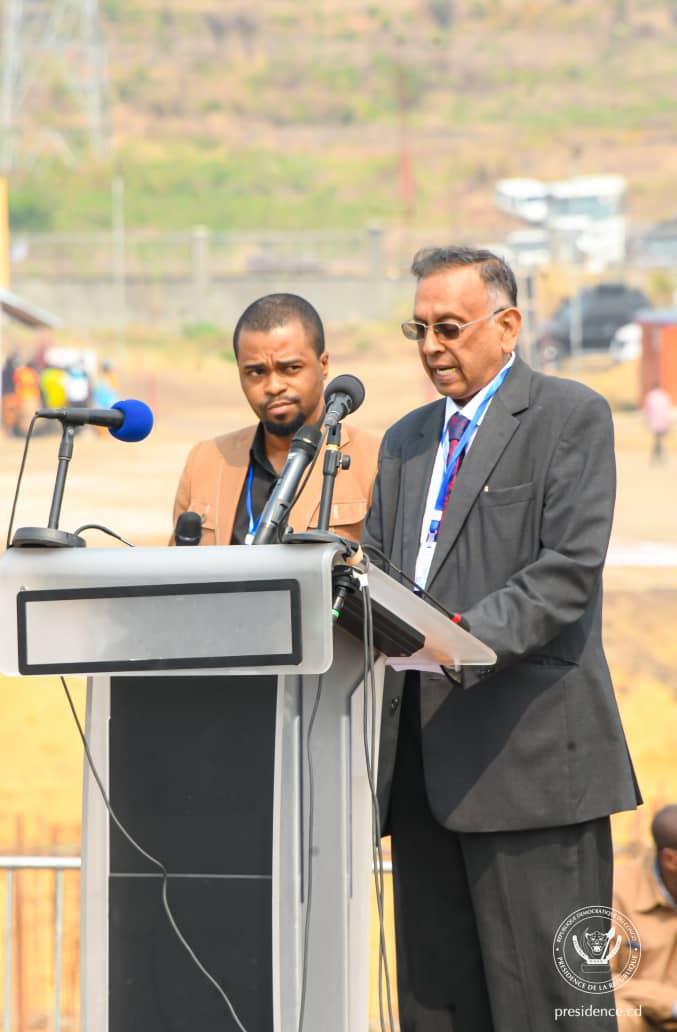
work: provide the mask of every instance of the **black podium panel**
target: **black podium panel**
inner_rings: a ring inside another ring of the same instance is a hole
[[[110,801],[121,822],[148,852],[162,860],[170,873],[271,875],[276,686],[276,677],[116,677],[111,679],[110,742]],[[111,823],[110,873],[145,873],[157,870],[143,859]]]
[[[169,871],[168,896],[179,927],[203,964],[229,995],[248,1032],[272,1032],[272,852],[276,700],[276,677],[162,676],[152,677],[114,677],[110,687],[109,762],[111,803],[119,819],[144,849],[163,862]],[[161,899],[161,878],[110,821],[109,936],[109,1032],[229,1032],[237,1029],[222,998],[195,966],[170,927]]]
[[[161,879],[157,877],[112,877],[110,883],[110,959],[109,1032],[236,1032],[237,1028],[222,998],[195,966],[169,926],[161,901]],[[271,883],[270,879],[169,878],[168,897],[178,924],[203,964],[225,990],[248,1032],[273,1032],[272,1001]]]

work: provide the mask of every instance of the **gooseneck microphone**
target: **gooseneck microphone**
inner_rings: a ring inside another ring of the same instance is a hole
[[[39,409],[35,415],[42,418],[59,420],[64,426],[77,426],[90,425],[107,427],[112,436],[119,440],[130,442],[139,442],[150,434],[154,421],[152,411],[144,402],[132,398],[116,403],[109,409],[73,408]]]
[[[361,381],[356,377],[350,374],[342,374],[332,380],[326,389],[324,395],[327,408],[324,419],[324,426],[330,428],[334,427],[346,416],[360,407],[365,397],[365,388]]]
[[[132,399],[118,402],[110,409],[67,408],[39,409],[35,417],[59,420],[62,424],[62,435],[59,447],[57,471],[47,527],[26,527],[18,529],[11,542],[12,547],[84,547],[87,541],[78,534],[73,534],[59,529],[59,521],[68,468],[73,453],[74,441],[77,427],[84,425],[94,425],[108,427],[110,433],[120,441],[137,442],[147,437],[153,426],[153,413],[144,402]]]
[[[288,457],[279,479],[264,508],[253,541],[254,545],[275,543],[278,539],[280,530],[285,523],[299,484],[304,472],[315,456],[322,439],[322,432],[315,426],[303,426],[295,434],[291,442]]]
[[[193,511],[186,511],[179,516],[176,524],[174,536],[176,546],[196,546],[200,544],[202,533],[202,521],[200,515]]]

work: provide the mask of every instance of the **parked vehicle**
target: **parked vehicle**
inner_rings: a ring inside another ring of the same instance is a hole
[[[611,341],[609,349],[612,358],[619,363],[639,358],[642,351],[642,328],[637,322],[631,322],[623,325],[616,331]]]
[[[560,359],[569,355],[573,347],[588,352],[608,352],[613,335],[623,325],[632,321],[638,311],[651,307],[651,302],[644,292],[621,282],[600,284],[580,289],[574,297],[564,299],[543,326],[536,338],[537,350],[543,357]]]

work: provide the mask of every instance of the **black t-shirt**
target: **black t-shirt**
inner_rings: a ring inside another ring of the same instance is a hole
[[[259,423],[250,451],[250,469],[253,465],[252,494],[252,510],[254,522],[258,519],[278,479],[278,475],[273,468],[268,459],[265,450],[265,444],[263,427]],[[249,529],[249,519],[246,502],[247,494],[247,480],[245,480],[237,506],[230,544],[235,545],[245,544],[245,537]]]

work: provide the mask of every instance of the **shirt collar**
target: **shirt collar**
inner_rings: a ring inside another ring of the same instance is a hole
[[[259,421],[250,450],[250,460],[260,467],[266,472],[277,479],[277,474],[273,468],[267,456],[265,448],[265,439],[263,425]]]
[[[450,417],[456,413],[459,413],[469,420],[472,420],[477,410],[486,396],[490,391],[495,382],[503,373],[505,369],[513,365],[516,353],[512,352],[508,360],[502,367],[493,379],[461,408],[451,397],[447,396],[446,400],[445,419],[445,426],[447,425]]]

